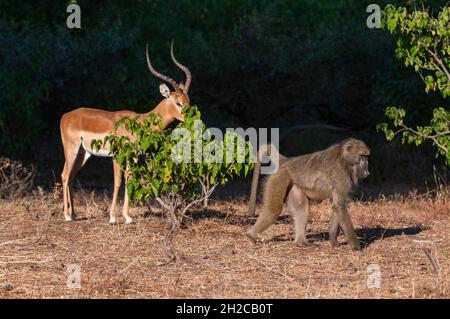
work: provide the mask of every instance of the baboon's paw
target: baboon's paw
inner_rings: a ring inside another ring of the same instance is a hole
[[[303,240],[295,240],[294,243],[295,245],[300,246],[310,246],[314,245],[310,241],[306,239],[301,239]]]
[[[251,242],[254,244],[257,244],[258,240],[253,234],[249,233],[246,234],[247,237],[250,241]]]
[[[352,250],[358,251],[361,250],[361,246],[358,240],[357,242],[351,243],[351,246]]]
[[[337,240],[330,240],[330,243],[332,247],[337,247],[339,244]]]

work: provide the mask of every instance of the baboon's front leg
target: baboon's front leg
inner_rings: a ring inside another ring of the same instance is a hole
[[[331,218],[328,231],[329,235],[329,239],[331,243],[332,246],[337,246],[338,242],[337,243],[337,239],[340,229],[338,218],[338,214],[337,210],[333,209],[332,212]]]
[[[346,207],[345,198],[338,196],[333,196],[333,215],[336,214],[336,216],[330,225],[331,232],[330,235],[330,240],[333,241],[337,236],[337,232],[340,226],[343,230],[346,237],[347,241],[351,246],[353,250],[360,250],[361,248],[359,241],[356,235],[356,233],[349,214]]]

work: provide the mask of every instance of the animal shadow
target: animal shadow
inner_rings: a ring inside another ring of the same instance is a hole
[[[92,220],[96,218],[94,217],[81,216],[77,215],[75,219],[73,220],[77,222],[82,221]]]
[[[227,223],[231,225],[246,226],[252,226],[256,221],[257,217],[250,217],[245,215],[237,214],[233,211],[224,212],[224,211],[206,208],[207,209],[201,208],[188,211],[185,216],[185,223],[189,223],[195,221],[205,220],[210,219],[220,219]],[[162,218],[164,217],[164,213],[162,211],[155,210],[151,211],[147,211],[143,213],[142,217],[147,218],[157,217]],[[289,223],[291,216],[281,216],[277,218],[276,223]]]
[[[198,220],[209,219],[213,218],[226,219],[229,214],[220,211],[209,209],[201,209],[203,210],[189,211],[187,212],[185,216],[193,220]],[[147,211],[143,213],[142,217],[146,218],[150,218],[155,217],[163,218],[165,215],[162,210],[155,210],[151,211]]]
[[[379,227],[371,228],[362,228],[356,230],[357,236],[361,243],[362,248],[366,248],[374,242],[378,240],[382,240],[388,238],[396,236],[409,235],[407,236],[414,235],[421,233],[424,230],[429,230],[431,227],[423,226],[415,226],[411,227],[408,227],[392,229]],[[329,234],[325,232],[309,234],[307,236],[311,243],[319,241],[329,241]],[[295,234],[291,233],[287,235],[279,235],[272,238],[271,241],[292,241]]]
[[[361,242],[363,248],[367,247],[375,241],[397,236],[408,235],[408,236],[415,235],[420,233],[424,230],[428,230],[431,228],[427,226],[411,226],[413,227],[396,228],[392,229],[388,228],[377,227],[373,228],[364,228],[356,230],[357,235]]]

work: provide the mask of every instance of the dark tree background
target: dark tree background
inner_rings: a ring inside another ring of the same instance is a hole
[[[226,127],[280,127],[281,134],[298,124],[328,124],[349,129],[344,134],[313,129],[291,133],[281,144],[282,154],[293,155],[316,150],[350,135],[364,139],[373,149],[370,183],[393,182],[422,183],[433,174],[433,167],[444,170],[443,161],[434,158],[431,148],[421,148],[386,142],[382,133],[376,132],[375,125],[384,120],[384,109],[392,105],[408,107],[410,124],[429,119],[435,105],[449,106],[447,102],[436,95],[426,95],[420,77],[395,58],[393,37],[384,30],[366,28],[366,7],[372,0],[232,0],[144,0],[138,1],[110,0],[98,1],[78,0],[82,14],[82,28],[70,30],[66,26],[68,1],[19,1],[0,0],[0,155],[23,160],[36,164],[43,179],[52,169],[58,175],[63,163],[62,147],[59,138],[59,119],[63,113],[80,106],[89,106],[113,110],[126,108],[141,112],[147,111],[160,101],[157,79],[150,74],[145,63],[145,46],[148,41],[155,68],[181,81],[184,75],[171,62],[169,52],[170,41],[175,38],[175,52],[180,61],[189,66],[193,74],[191,101],[199,106],[209,126]],[[445,1],[377,1],[382,7],[389,2],[410,7],[426,5],[435,10],[444,5]],[[449,172],[443,171],[446,179]]]

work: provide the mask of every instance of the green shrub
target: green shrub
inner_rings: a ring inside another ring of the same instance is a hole
[[[148,204],[155,199],[162,207],[170,222],[170,228],[166,238],[166,247],[168,256],[173,260],[176,255],[172,242],[172,238],[190,207],[207,199],[219,184],[225,185],[234,177],[241,175],[246,175],[253,166],[253,155],[251,151],[251,145],[236,134],[231,132],[226,132],[223,141],[211,141],[203,139],[210,134],[201,121],[200,113],[195,105],[184,109],[183,113],[185,121],[180,123],[172,130],[156,131],[155,128],[162,125],[161,119],[158,114],[153,114],[146,118],[123,118],[116,123],[114,132],[105,137],[103,141],[97,140],[93,141],[93,147],[98,150],[101,146],[109,145],[110,152],[120,165],[126,176],[126,187],[131,201],[143,205]],[[125,136],[117,134],[117,129],[123,125],[131,136]],[[242,162],[237,160],[240,156],[246,160]]]

